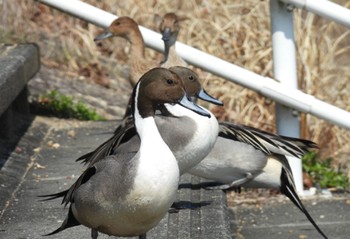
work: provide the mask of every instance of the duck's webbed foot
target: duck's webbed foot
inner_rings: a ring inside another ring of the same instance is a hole
[[[238,190],[240,193],[240,187],[241,185],[246,183],[253,179],[254,177],[251,173],[247,173],[245,177],[241,179],[236,180],[229,184],[220,185],[218,186],[214,186],[206,187],[206,189],[215,190]]]

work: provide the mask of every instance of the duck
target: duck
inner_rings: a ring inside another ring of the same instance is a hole
[[[174,66],[187,66],[187,64],[176,52],[175,45],[180,28],[180,22],[187,19],[186,17],[181,17],[177,16],[174,12],[169,12],[164,15],[161,20],[159,26],[159,30],[162,35],[162,39],[164,43],[164,50],[163,59],[160,63],[161,66],[166,68]]]
[[[131,43],[131,47],[129,61],[130,69],[129,78],[129,82],[133,88],[142,75],[147,71],[155,67],[160,66],[159,62],[149,59],[145,58],[145,44],[137,23],[135,20],[127,16],[123,16],[114,20],[106,30],[102,33],[98,35],[94,38],[94,41],[98,41],[106,39],[112,37],[121,37],[125,39]]]
[[[132,112],[136,132],[140,140],[140,146],[136,154],[130,158],[118,154],[110,155],[94,164],[90,165],[69,189],[62,202],[69,207],[68,215],[60,227],[47,235],[52,235],[74,226],[81,224],[91,229],[91,239],[97,239],[99,232],[109,235],[117,236],[146,238],[146,234],[151,228],[155,227],[164,216],[175,199],[179,180],[179,170],[175,156],[161,137],[154,118],[157,105],[167,103],[180,105],[194,112],[204,118],[211,116],[200,107],[189,100],[180,77],[170,70],[163,68],[154,68],[144,74],[133,89]]]
[[[303,204],[297,193],[291,168],[286,156],[291,156],[300,158],[306,154],[310,150],[318,148],[317,144],[308,140],[283,136],[274,134],[241,124],[234,124],[230,122],[219,122],[220,128],[219,135],[215,144],[211,151],[200,163],[193,167],[188,171],[190,174],[218,182],[225,185],[205,187],[208,189],[217,189],[226,190],[243,188],[261,188],[276,189],[289,198],[292,202],[306,217],[323,238],[327,239],[327,237],[314,220]]]

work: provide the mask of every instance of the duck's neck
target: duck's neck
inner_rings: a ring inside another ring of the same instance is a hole
[[[176,50],[175,45],[174,46],[170,48],[169,53],[169,61],[174,62],[172,63],[176,66],[186,66],[186,64],[182,58],[177,54]]]
[[[166,68],[174,66],[185,66],[187,65],[183,59],[178,55],[175,48],[175,44],[174,44],[170,46],[165,45],[165,49],[164,58],[162,62],[160,63],[162,64],[161,66]]]
[[[155,122],[154,117],[149,117],[140,119],[135,118],[135,125],[141,141],[141,146],[140,150],[143,149],[151,147],[153,148],[155,147],[159,148],[158,147],[166,145],[161,136],[159,132]]]
[[[161,63],[162,64],[166,64],[168,61],[169,55],[169,51],[171,47],[172,49],[171,45],[170,45],[166,43],[164,45],[164,50],[163,59]]]
[[[144,51],[145,47],[144,41],[142,37],[141,33],[138,29],[134,31],[133,31],[129,34],[128,39],[131,43],[132,45],[130,55],[131,55],[131,59],[143,59],[145,55]]]
[[[136,129],[141,141],[141,146],[140,150],[144,148],[149,148],[149,146],[147,147],[142,147],[142,145],[144,145],[148,144],[153,145],[157,147],[165,145],[167,147],[160,134],[156,125],[154,118],[155,109],[152,109],[152,107],[148,108],[147,111],[143,110],[139,110],[138,103],[139,88],[140,84],[139,83],[136,87],[134,95],[134,121]]]

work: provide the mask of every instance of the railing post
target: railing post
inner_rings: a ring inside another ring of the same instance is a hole
[[[272,36],[273,68],[274,78],[278,80],[287,87],[294,89],[298,88],[296,64],[296,58],[294,37],[293,18],[293,12],[287,9],[287,5],[279,0],[270,0],[270,7],[271,29]],[[282,135],[293,137],[300,137],[300,132],[299,113],[292,109],[280,104],[276,103],[276,120],[278,133]],[[288,157],[288,160],[292,169],[296,187],[299,194],[303,194],[302,171],[302,165],[300,159],[293,157]]]

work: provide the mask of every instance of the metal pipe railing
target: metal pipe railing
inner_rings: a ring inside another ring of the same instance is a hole
[[[207,71],[231,81],[256,91],[269,98],[279,103],[305,113],[309,113],[345,128],[350,129],[350,113],[313,97],[298,90],[285,86],[270,78],[264,77],[216,57],[181,43],[177,41],[176,49],[178,54],[188,62]],[[38,1],[48,5],[99,26],[106,28],[117,16],[111,14],[88,4],[77,0],[40,0]],[[163,50],[163,43],[161,40],[161,35],[153,31],[140,27],[140,29],[144,38],[146,45],[154,49],[159,50]]]

